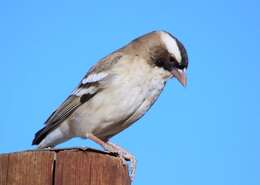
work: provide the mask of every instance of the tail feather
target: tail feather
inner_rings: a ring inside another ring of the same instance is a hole
[[[34,138],[32,142],[32,145],[37,145],[38,144],[47,136],[49,129],[46,129],[46,127],[44,127],[37,132],[36,133]]]
[[[52,129],[50,128],[52,127],[44,127],[35,134],[35,137],[32,143],[34,145],[38,145],[38,148],[54,147],[55,146],[58,144],[64,142],[74,136],[72,135],[70,135],[69,132],[64,131],[66,132],[60,131],[62,130],[58,128]]]

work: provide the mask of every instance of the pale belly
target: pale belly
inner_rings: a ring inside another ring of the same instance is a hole
[[[93,134],[100,138],[105,140],[126,128],[136,120],[134,120],[124,125],[124,121],[134,114],[147,98],[154,94],[159,94],[164,85],[162,80],[155,79],[144,80],[140,79],[133,83],[134,82],[128,84],[126,80],[124,84],[114,85],[118,88],[113,88],[113,86],[110,88],[102,91],[95,96],[88,102],[79,107],[77,111],[71,116],[69,123],[71,131],[77,136],[84,137],[89,133]],[[156,88],[151,87],[155,81],[161,84],[156,84]],[[146,109],[150,109],[150,106],[147,106]]]
[[[142,103],[147,95],[148,91],[143,91],[141,87],[134,87],[128,88],[120,85],[120,88],[111,90],[111,89],[104,90],[98,94],[90,101],[80,107],[72,116],[70,120],[75,123],[70,123],[72,129],[74,133],[80,136],[84,136],[87,133],[92,133],[97,136],[106,135],[111,135],[113,130],[115,131],[120,128],[120,123],[126,119],[135,112]],[[125,90],[128,89],[128,91]]]
[[[124,60],[130,63],[128,68],[125,67],[123,62],[113,68],[115,75],[112,80],[109,81],[107,87],[100,91],[90,100],[82,105],[71,115],[66,124],[69,128],[69,133],[75,136],[85,137],[87,134],[91,133],[101,138],[105,139],[112,136],[126,128],[137,120],[132,118],[126,122],[125,121],[134,114],[138,118],[138,111],[142,112],[147,110],[139,110],[143,103],[145,102],[146,106],[142,106],[146,109],[150,109],[150,102],[146,98],[152,98],[159,95],[165,83],[164,83],[170,75],[160,68],[152,68],[144,62],[141,62],[137,60]]]
[[[54,146],[59,143],[63,142],[73,137],[86,137],[90,134],[93,134],[101,139],[106,140],[128,127],[138,119],[143,116],[146,111],[150,108],[159,95],[164,86],[166,81],[171,77],[170,73],[160,68],[152,68],[147,64],[139,60],[121,59],[124,60],[113,68],[111,73],[114,74],[113,79],[109,79],[105,84],[107,86],[102,86],[103,89],[96,93],[96,95],[76,109],[64,122],[60,124],[58,128],[51,132],[40,144],[41,147]],[[128,68],[125,67],[127,62]]]

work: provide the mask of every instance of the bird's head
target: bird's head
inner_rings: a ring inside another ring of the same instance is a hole
[[[149,63],[155,67],[163,68],[166,72],[170,74],[171,77],[175,77],[184,87],[187,83],[187,78],[185,72],[188,66],[188,56],[186,50],[183,45],[179,40],[169,33],[165,31],[154,31],[138,38],[134,40],[131,44],[135,51],[139,50],[138,51],[140,55],[144,56],[148,59]]]

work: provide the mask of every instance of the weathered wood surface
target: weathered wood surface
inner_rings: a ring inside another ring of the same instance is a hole
[[[89,149],[84,150],[74,149],[64,149],[62,150],[37,150],[5,154],[0,155],[0,185],[130,185],[130,179],[128,175],[128,171],[126,166],[122,164],[121,160],[118,158],[105,153]]]

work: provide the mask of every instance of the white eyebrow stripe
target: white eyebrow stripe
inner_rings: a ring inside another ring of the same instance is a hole
[[[178,46],[177,41],[168,34],[163,32],[161,32],[160,35],[161,38],[169,52],[170,53],[174,55],[179,63],[180,63],[182,59],[180,50]]]
[[[91,74],[82,80],[82,84],[90,83],[99,81],[105,78],[108,74],[103,72],[99,72],[101,73],[97,73]]]

